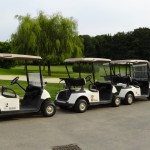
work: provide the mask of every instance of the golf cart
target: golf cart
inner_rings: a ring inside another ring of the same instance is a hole
[[[18,76],[13,79],[10,84],[12,85],[16,84],[23,90],[25,94],[23,98],[20,98],[13,89],[9,88],[5,86],[1,86],[0,97],[0,116],[7,115],[27,114],[28,113],[37,113],[41,112],[43,116],[48,117],[50,117],[54,115],[56,111],[55,105],[50,101],[50,95],[44,88],[44,87],[46,83],[43,83],[43,80],[41,72],[41,68],[40,63],[41,57],[37,56],[26,55],[12,54],[8,54],[0,53],[0,59],[3,60],[9,60],[24,61],[25,63],[25,69],[27,81],[27,86],[25,89],[18,81],[19,77]],[[26,64],[32,61],[37,61],[35,62],[39,64],[38,70],[39,68],[38,72],[32,73],[30,73],[29,68],[29,64]]]
[[[62,79],[60,80],[65,82],[65,87],[62,91],[61,89],[57,95],[56,94],[55,104],[63,108],[69,107],[73,108],[77,112],[83,113],[87,110],[88,106],[92,105],[107,104],[113,104],[113,106],[119,106],[122,100],[118,97],[117,92],[115,86],[112,86],[111,82],[105,82],[104,78],[106,73],[108,74],[110,73],[110,69],[108,66],[107,71],[103,66],[103,64],[111,61],[110,59],[98,58],[69,58],[71,59],[67,59],[64,61],[66,69],[68,76],[68,78],[59,78]],[[71,64],[73,65],[71,69]]]
[[[116,61],[111,61],[111,70],[112,74],[111,79],[119,93],[119,95],[123,100],[124,103],[130,105],[133,103],[134,99],[142,97],[150,98],[150,78],[149,69],[149,65],[147,60],[114,60]]]

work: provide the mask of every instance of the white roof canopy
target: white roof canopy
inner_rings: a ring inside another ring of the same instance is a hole
[[[148,63],[148,61],[146,60],[135,60],[137,59],[133,60],[132,59],[130,60],[117,60],[111,61],[111,64],[118,64],[122,65],[127,64],[133,64],[144,63]]]
[[[0,53],[0,59],[8,59],[21,60],[40,60],[43,59],[39,56],[26,55],[20,54],[12,54],[4,53]]]
[[[110,59],[102,58],[68,58],[70,59],[66,59],[64,62],[72,63],[77,62],[110,62],[111,60]]]

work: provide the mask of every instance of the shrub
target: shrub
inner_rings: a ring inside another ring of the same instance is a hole
[[[80,71],[83,73],[91,73],[92,71],[92,65],[90,64],[80,64]],[[78,64],[74,64],[72,67],[73,72],[79,72],[79,65]]]

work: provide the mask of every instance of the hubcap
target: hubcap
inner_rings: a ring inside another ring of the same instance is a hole
[[[84,111],[86,108],[86,104],[85,103],[81,103],[79,107],[81,111]]]
[[[128,97],[128,102],[130,105],[133,101],[133,98],[130,94]]]
[[[54,110],[53,106],[48,106],[46,110],[48,114],[52,114]]]
[[[120,105],[120,98],[116,98],[115,102],[117,106]]]

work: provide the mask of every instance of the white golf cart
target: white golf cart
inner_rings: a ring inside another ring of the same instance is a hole
[[[111,73],[112,71],[111,78],[112,82],[113,82],[117,89],[119,93],[119,95],[123,100],[124,103],[130,105],[133,103],[134,99],[142,97],[150,98],[150,78],[149,69],[149,65],[147,60],[114,60],[116,61],[111,61]]]
[[[110,83],[112,82],[105,82],[104,79],[105,75],[106,77],[106,73],[110,75],[110,69],[108,66],[107,71],[103,66],[103,64],[111,61],[110,59],[98,58],[69,58],[71,59],[67,59],[64,61],[65,65],[69,78],[61,78],[61,80],[65,81],[65,89],[61,90],[57,95],[55,100],[55,104],[63,108],[66,107],[70,107],[81,113],[86,111],[88,107],[88,106],[92,105],[107,104],[113,104],[113,106],[119,106],[121,102],[121,100],[117,95],[117,91],[115,87]],[[74,72],[72,74],[72,70],[73,68]],[[69,65],[71,65],[72,63],[73,67]],[[84,87],[88,87],[87,89]]]
[[[50,95],[44,88],[43,77],[42,79],[41,68],[40,63],[41,57],[37,56],[26,55],[12,54],[6,54],[0,53],[0,59],[2,60],[4,59],[24,61],[25,63],[25,69],[27,81],[27,87],[25,88],[21,86],[18,82],[19,77],[14,78],[11,82],[11,85],[16,84],[23,90],[24,90],[25,94],[23,98],[23,99],[20,100],[20,98],[13,89],[11,89],[5,86],[1,86],[0,97],[0,116],[9,115],[25,114],[30,113],[37,113],[41,112],[45,117],[50,117],[54,115],[56,111],[55,105],[50,101]],[[28,62],[35,61],[39,64],[39,71],[35,73],[30,73],[28,67],[29,69],[29,65],[27,64],[27,60]]]

